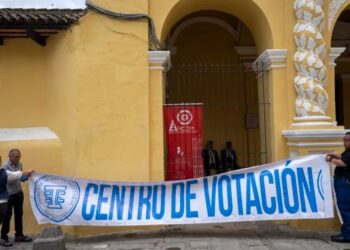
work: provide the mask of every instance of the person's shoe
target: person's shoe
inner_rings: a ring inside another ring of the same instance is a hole
[[[22,235],[20,236],[15,236],[15,241],[18,242],[31,242],[32,240],[32,238]]]
[[[335,235],[331,236],[331,241],[341,243],[350,243],[350,239],[346,239],[341,235]]]
[[[0,239],[0,245],[4,247],[11,247],[13,244],[7,239]]]

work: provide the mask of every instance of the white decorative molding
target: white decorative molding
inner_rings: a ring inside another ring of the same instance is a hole
[[[287,143],[288,146],[293,147],[303,148],[316,147],[342,147],[344,146],[342,142],[326,142],[322,143],[322,142],[320,143]]]
[[[292,124],[293,127],[308,126],[336,126],[337,124],[337,122],[331,122],[331,117],[327,116],[304,116],[302,117],[294,117],[293,120],[295,123]]]
[[[253,70],[258,74],[262,72],[267,71],[273,68],[282,68],[286,67],[287,54],[288,50],[286,49],[266,49],[253,63]]]
[[[314,122],[304,122],[292,123],[292,127],[307,127],[324,126],[337,126],[337,122],[336,121],[332,122],[320,122],[316,121]]]
[[[58,139],[58,137],[53,131],[46,127],[32,127],[28,128],[0,128],[0,141],[18,141],[37,140],[53,140]]]
[[[165,67],[167,70],[170,69],[171,66],[170,61],[170,51],[148,51],[149,65],[149,69],[152,70],[164,70]]]
[[[332,139],[335,140],[339,140],[343,138],[345,134],[346,133],[350,131],[350,130],[342,130],[324,129],[322,130],[286,130],[282,132],[282,135],[290,141],[297,140],[311,140],[315,141],[320,140],[328,140]]]
[[[327,76],[327,70],[324,64],[324,59],[326,51],[326,45],[323,37],[325,16],[322,8],[325,0],[294,0],[294,9],[296,14],[297,22],[294,28],[294,38],[296,46],[296,51],[294,57],[294,62],[297,74],[294,80],[295,88],[297,92],[296,104],[296,113],[297,117],[314,116],[314,121],[318,121],[316,117],[325,117],[328,109],[328,94],[326,90]],[[324,125],[324,122],[320,122],[320,125]]]
[[[330,47],[329,58],[329,63],[331,67],[335,67],[336,65],[335,61],[340,55],[341,54],[346,50],[346,47],[332,47],[331,49]]]
[[[346,6],[342,6],[348,1],[344,0],[330,0],[328,10],[328,28],[329,32],[331,30],[333,26],[336,21],[335,18],[338,12],[344,8]]]
[[[294,121],[299,122],[307,122],[314,121],[316,118],[318,122],[319,121],[329,121],[331,118],[327,116],[304,116],[302,117],[296,117],[295,116]]]
[[[282,132],[283,136],[288,139],[287,145],[291,147],[303,148],[318,147],[343,147],[342,139],[346,133],[350,131],[350,130],[323,129],[319,130],[286,130]]]

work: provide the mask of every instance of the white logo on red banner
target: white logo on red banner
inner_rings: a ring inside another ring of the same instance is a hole
[[[193,118],[192,113],[188,110],[180,110],[177,115],[177,121],[182,125],[186,125],[190,124]]]

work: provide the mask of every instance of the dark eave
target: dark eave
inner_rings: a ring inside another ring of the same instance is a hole
[[[46,46],[46,38],[53,34],[55,34],[62,30],[69,28],[69,26],[78,21],[81,17],[85,15],[87,11],[83,9],[7,9],[0,9],[0,45],[4,45],[4,39],[11,38],[30,38],[42,46]]]

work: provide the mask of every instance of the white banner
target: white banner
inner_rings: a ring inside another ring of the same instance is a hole
[[[325,155],[311,155],[290,160],[240,170],[209,177],[177,181],[153,183],[134,183],[112,182],[72,178],[36,173],[30,178],[30,195],[32,208],[38,223],[51,223],[65,225],[83,225],[108,226],[182,224],[229,222],[240,221],[299,219],[320,219],[333,217],[333,206],[329,165],[325,160]]]

